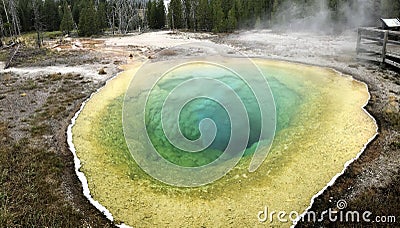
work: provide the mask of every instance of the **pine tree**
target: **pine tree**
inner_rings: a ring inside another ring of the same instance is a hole
[[[214,0],[212,5],[213,9],[213,32],[224,32],[226,29],[226,22],[224,13],[222,8],[222,4],[221,0]]]
[[[191,11],[192,9],[191,0],[183,0],[184,17],[184,24],[186,28],[190,29],[191,27],[191,21],[192,23],[191,16]]]
[[[33,19],[32,0],[20,0],[18,1],[14,1],[14,4],[17,4],[17,16],[19,23],[21,27],[21,31],[30,31],[34,28]],[[29,15],[31,16],[26,16]]]
[[[43,26],[41,14],[41,11],[43,11],[42,6],[42,2],[39,0],[32,0],[31,5],[32,3],[33,17],[34,26],[36,33],[36,43],[38,48],[41,48],[42,44],[42,36]]]
[[[198,24],[198,29],[202,30],[203,31],[211,31],[212,27],[212,16],[211,7],[208,0],[200,0],[199,3],[199,5],[196,11],[196,16]]]
[[[64,33],[69,34],[73,29],[74,22],[73,19],[72,15],[71,10],[67,2],[65,0],[64,2],[63,11],[63,15],[60,26],[60,30]]]
[[[221,7],[224,13],[224,15],[228,15],[229,10],[233,7],[233,5],[234,1],[232,0],[221,0]],[[254,0],[253,2],[255,2]]]
[[[381,13],[383,17],[391,18],[392,17],[400,17],[400,1],[386,0],[381,0],[380,9],[381,7]]]
[[[94,35],[99,34],[100,31],[99,26],[97,19],[97,13],[94,7],[94,5],[90,0],[84,4],[85,6],[81,11],[79,23],[79,30],[78,32],[79,36],[90,36]]]
[[[173,29],[180,29],[184,27],[183,24],[183,11],[182,4],[181,0],[171,0],[170,4],[169,5],[169,9],[168,11],[169,15],[170,27]]]
[[[97,14],[97,18],[98,26],[99,31],[103,31],[103,29],[107,28],[106,8],[105,2],[100,2],[98,6]]]
[[[81,34],[97,34],[107,27],[108,21],[112,22],[112,26],[117,26],[121,32],[138,27],[143,23],[137,16],[138,9],[146,8],[146,19],[150,29],[164,29],[166,21],[171,28],[185,28],[195,30],[222,32],[231,31],[237,28],[250,28],[255,27],[259,28],[270,27],[272,23],[278,21],[284,23],[294,18],[305,18],[321,11],[321,3],[317,0],[172,0],[168,6],[168,15],[166,19],[164,0],[118,0],[35,0],[35,7],[39,9],[39,17],[40,21],[48,31],[60,29],[68,33],[75,27],[74,21],[81,22]],[[381,17],[400,17],[400,0],[361,0],[366,3],[361,6],[356,3],[362,1],[336,0],[325,0],[327,7],[330,11],[331,18],[337,25],[341,23],[345,26],[351,22],[343,9],[347,7],[355,11],[362,7],[366,14],[372,16],[369,21],[362,21],[372,25]],[[22,32],[27,32],[35,30],[35,21],[32,0],[0,0],[0,6],[1,28],[3,36],[17,36]],[[81,20],[80,16],[86,14],[81,12],[86,9],[90,14]],[[65,1],[70,5],[67,10]],[[94,12],[94,19],[90,16]],[[72,11],[72,20],[69,18]],[[93,8],[87,7],[92,4]],[[288,10],[294,8],[298,10]],[[92,21],[87,23],[84,21]]]
[[[83,7],[83,1],[77,0],[75,0],[72,6],[72,10],[70,11],[72,11],[73,19],[75,22],[79,22],[79,18],[81,11]]]
[[[147,4],[147,20],[149,28],[154,29],[156,28],[156,2],[150,0]]]
[[[237,23],[236,14],[235,6],[234,5],[231,9],[231,11],[230,9],[228,13],[227,24],[227,31],[230,32],[234,31],[237,27]]]
[[[278,10],[279,12],[279,4],[280,6],[279,0],[273,0],[272,9],[272,17],[273,21],[276,21],[277,19],[277,17],[279,13]]]
[[[157,29],[161,29],[165,27],[166,18],[165,9],[164,1],[162,0],[158,0],[155,6],[156,10],[155,17],[156,15],[156,27]]]
[[[54,31],[60,29],[60,17],[59,17],[57,5],[56,5],[54,0],[45,0],[43,7],[43,16],[44,22],[48,31]]]
[[[235,4],[234,4],[236,16],[237,26],[235,27],[239,28],[243,22],[244,21],[243,14],[243,5],[241,0],[235,0]]]

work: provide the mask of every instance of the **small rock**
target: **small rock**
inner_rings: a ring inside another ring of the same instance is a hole
[[[98,73],[99,75],[103,75],[107,74],[107,73],[104,68],[101,68]]]

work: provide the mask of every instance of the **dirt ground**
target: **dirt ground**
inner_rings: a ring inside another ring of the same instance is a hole
[[[13,62],[10,69],[2,70],[4,63],[0,63],[0,168],[0,224],[10,227],[19,226],[50,226],[61,227],[66,226],[79,227],[83,226],[102,227],[113,226],[110,222],[86,200],[82,193],[81,186],[75,174],[72,154],[68,149],[66,141],[66,129],[72,117],[79,108],[82,102],[119,71],[118,66],[131,61],[141,61],[153,57],[156,52],[176,45],[205,40],[229,46],[247,55],[298,62],[334,68],[368,84],[372,97],[366,109],[377,119],[380,128],[378,137],[370,144],[361,157],[347,168],[345,174],[338,178],[335,183],[314,200],[311,210],[320,211],[335,207],[338,200],[343,199],[347,201],[349,210],[370,210],[375,215],[400,215],[400,209],[398,205],[400,192],[400,118],[399,114],[400,76],[394,69],[384,69],[373,63],[356,60],[355,51],[356,36],[354,32],[336,36],[295,33],[275,33],[264,29],[264,31],[245,31],[225,36],[217,36],[206,34],[156,32],[123,37],[96,39],[94,43],[82,41],[84,47],[77,50],[62,50],[56,49],[40,51],[29,49],[22,49]],[[9,50],[0,50],[0,61],[4,61],[9,55]],[[317,224],[299,223],[300,227],[313,227]],[[349,225],[338,223],[334,226],[344,226]],[[105,74],[98,74],[103,68]]]
[[[55,70],[30,71],[25,69],[27,71],[12,70],[0,73],[0,134],[0,165],[1,169],[0,178],[0,227],[24,227],[29,226],[50,227],[66,227],[97,226],[112,227],[111,223],[104,218],[101,213],[91,206],[82,194],[80,183],[75,175],[73,159],[66,145],[66,138],[65,131],[74,113],[83,101],[93,92],[103,84],[79,73],[62,73]],[[87,52],[81,54],[91,56]]]

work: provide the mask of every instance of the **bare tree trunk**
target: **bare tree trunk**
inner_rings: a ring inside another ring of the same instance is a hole
[[[118,16],[118,29],[119,33],[122,33],[122,25],[123,27],[122,22],[123,24],[122,20],[122,16],[123,12],[122,12],[124,7],[123,6],[123,0],[117,0],[116,5],[116,9]]]
[[[117,5],[117,9],[119,13],[119,32],[123,34],[126,34],[129,28],[129,24],[131,20],[135,15],[135,6],[131,3],[133,3],[133,1],[125,0],[119,0]]]
[[[7,7],[4,0],[2,0],[5,13],[8,25],[9,23],[10,25],[9,15],[8,14]],[[9,25],[8,29],[9,27],[9,31],[8,31],[10,36],[12,36],[11,28]]]
[[[107,0],[107,6],[106,15],[108,23],[108,24],[112,32],[112,35],[116,34],[115,33],[115,1],[113,0]]]
[[[137,26],[139,22],[139,7],[145,7],[145,1],[141,0],[109,0],[111,6],[112,4],[112,9],[110,15],[108,15],[108,19],[112,30],[114,35],[115,29],[115,19],[118,23],[118,28],[117,28],[119,33],[124,34],[128,33],[129,31]]]
[[[143,9],[143,19],[142,17],[143,23],[142,21],[143,26],[143,30],[146,30],[147,29],[149,25],[148,24],[147,15],[147,11],[145,5],[145,4],[142,5]]]
[[[19,36],[20,34],[20,22],[18,16],[17,8],[16,5],[15,0],[9,0],[9,7],[12,20],[13,27],[15,36]]]
[[[112,14],[112,35],[115,35],[115,8],[113,5]]]
[[[2,40],[4,36],[5,38],[4,28],[2,18],[0,15],[0,47],[3,47],[3,42]]]
[[[171,10],[171,21],[172,31],[173,33],[175,28],[174,23],[174,12],[172,8]]]
[[[191,1],[191,15],[192,27],[193,31],[197,31],[197,22],[196,13],[199,3],[198,1]]]
[[[4,9],[6,16],[7,21],[9,24],[9,18],[6,5],[4,0],[2,0]]]
[[[37,0],[32,0],[32,5],[34,16],[34,25],[37,35],[37,42],[38,48],[41,48],[42,46],[41,31],[42,33],[42,25],[40,16],[39,7],[36,1]]]

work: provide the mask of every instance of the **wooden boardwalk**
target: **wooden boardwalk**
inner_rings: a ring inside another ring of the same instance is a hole
[[[363,27],[358,29],[357,49],[357,54],[358,58],[373,61],[379,62],[383,65],[388,64],[392,66],[396,67],[400,69],[400,31],[393,31],[385,30],[374,28],[367,28]]]

